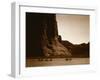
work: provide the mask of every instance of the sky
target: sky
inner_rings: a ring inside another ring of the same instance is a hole
[[[76,15],[72,14],[74,15],[68,14],[70,15],[64,14],[57,14],[56,17],[58,28],[58,34],[61,35],[62,39],[63,40],[67,40],[74,44],[88,43],[89,41],[89,25],[90,27],[89,22],[89,15]]]

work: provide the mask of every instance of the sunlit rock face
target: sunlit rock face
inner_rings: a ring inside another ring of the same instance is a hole
[[[71,54],[66,47],[63,46],[59,40],[57,25],[56,19],[56,15],[55,14],[51,14],[35,13],[26,13],[26,56],[29,57],[38,57],[42,56],[47,57],[52,57],[71,56]]]

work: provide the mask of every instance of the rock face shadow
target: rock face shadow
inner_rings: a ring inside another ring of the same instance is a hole
[[[54,14],[37,13],[36,13],[26,13],[26,57],[67,57],[71,56],[71,54],[67,48],[63,45],[59,39],[61,36],[58,35],[58,30],[57,26],[56,15]]]

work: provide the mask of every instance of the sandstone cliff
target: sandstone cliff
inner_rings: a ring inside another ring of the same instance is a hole
[[[57,57],[66,56],[64,57],[71,56],[71,54],[66,47],[65,48],[63,44],[61,44],[61,42],[59,40],[58,30],[57,27],[56,16],[55,14],[51,14],[35,13],[26,13],[26,56],[29,57],[36,57],[40,56],[49,57],[55,57],[53,56]]]

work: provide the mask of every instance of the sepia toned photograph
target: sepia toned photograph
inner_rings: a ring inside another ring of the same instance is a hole
[[[29,67],[34,67],[51,66],[56,66],[73,65],[77,65],[90,64],[90,16],[88,15],[70,14],[62,14],[44,13],[26,12],[25,14],[26,20],[25,18],[26,30],[26,34],[25,32],[26,38],[26,48],[25,46],[26,54],[26,63],[25,61],[26,65],[24,66]]]

